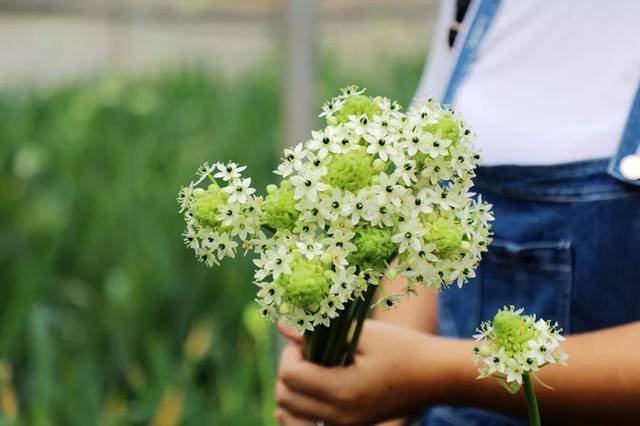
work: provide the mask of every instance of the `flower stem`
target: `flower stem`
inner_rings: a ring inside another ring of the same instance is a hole
[[[523,383],[525,391],[527,402],[528,407],[529,421],[531,426],[541,426],[541,421],[536,397],[534,387],[529,374],[523,374]]]
[[[346,359],[345,357],[344,365],[349,365],[353,363],[354,356],[362,329],[364,323],[369,313],[371,302],[376,291],[376,287],[370,284],[364,296],[364,299],[359,301],[358,308],[355,315],[356,317],[356,325],[350,342],[347,348]]]
[[[332,349],[331,355],[329,359],[329,365],[333,366],[342,364],[345,354],[347,346],[347,337],[353,321],[354,314],[358,309],[357,301],[349,301],[344,313],[340,316],[341,320],[339,323],[339,328],[336,339],[337,339]]]

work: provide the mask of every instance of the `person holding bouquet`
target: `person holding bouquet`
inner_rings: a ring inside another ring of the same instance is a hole
[[[609,3],[593,0],[577,3],[567,0],[548,1],[478,0],[470,1],[443,1],[427,68],[415,99],[433,98],[459,111],[472,126],[484,161],[475,178],[475,191],[494,206],[494,240],[479,266],[477,277],[461,288],[452,288],[438,295],[425,288],[390,311],[376,310],[375,319],[365,322],[353,365],[327,368],[304,360],[299,337],[290,328],[280,327],[291,343],[282,353],[276,390],[278,405],[275,415],[281,424],[366,425],[419,415],[427,425],[527,425],[522,401],[505,394],[496,383],[476,380],[477,372],[470,360],[475,343],[471,338],[477,326],[505,305],[521,306],[540,317],[556,322],[568,336],[564,346],[571,355],[568,369],[550,366],[538,375],[555,390],[536,385],[545,424],[640,424],[637,403],[640,399],[640,119],[640,3],[630,0]],[[387,288],[406,286],[402,278],[387,283]],[[535,356],[544,356],[544,348],[531,348]]]

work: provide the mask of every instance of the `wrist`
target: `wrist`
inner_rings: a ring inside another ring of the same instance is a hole
[[[425,336],[421,350],[420,375],[420,382],[424,393],[427,397],[426,405],[436,405],[440,404],[453,405],[464,405],[470,389],[472,389],[477,375],[472,360],[474,342],[469,339],[455,339],[438,336]]]

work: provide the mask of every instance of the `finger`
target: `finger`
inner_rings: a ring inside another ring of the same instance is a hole
[[[278,377],[284,384],[300,393],[319,398],[325,401],[334,401],[336,392],[343,378],[342,374],[349,368],[335,367],[328,368],[310,362],[305,360],[299,347],[293,346],[288,346],[283,351],[281,355],[281,360],[279,368]]]
[[[294,415],[282,408],[275,408],[274,416],[279,425],[284,426],[316,426],[316,422],[311,420],[302,418]]]
[[[302,344],[304,338],[298,333],[296,329],[287,326],[282,323],[278,323],[277,328],[281,335],[295,343]]]
[[[321,419],[330,422],[340,417],[338,412],[333,406],[325,401],[314,398],[298,392],[287,387],[282,381],[278,381],[276,385],[276,400],[278,407],[287,411],[297,417],[304,419]]]

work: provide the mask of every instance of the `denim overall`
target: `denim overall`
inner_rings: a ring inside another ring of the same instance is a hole
[[[506,305],[522,306],[526,311],[560,324],[566,334],[591,331],[640,320],[640,181],[626,181],[620,171],[620,162],[625,156],[637,153],[640,145],[640,86],[634,100],[618,150],[612,158],[608,158],[547,166],[500,166],[482,167],[477,170],[476,188],[485,200],[492,204],[496,219],[493,225],[494,241],[480,264],[476,277],[460,289],[453,285],[439,296],[439,330],[441,335],[459,338],[470,338],[481,321],[491,319],[498,309]],[[442,102],[450,103],[499,5],[499,0],[480,0]],[[487,426],[528,425],[528,420],[471,408],[438,406],[431,409],[424,415],[424,424],[431,426]],[[545,424],[552,424],[554,419],[546,419]]]

